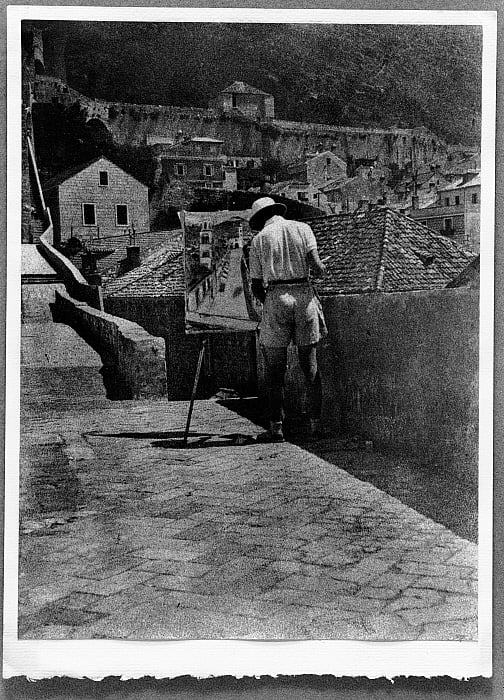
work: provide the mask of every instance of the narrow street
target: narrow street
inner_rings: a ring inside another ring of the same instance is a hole
[[[223,291],[218,291],[214,299],[205,299],[198,309],[198,315],[202,322],[221,327],[230,328],[236,330],[250,330],[256,327],[257,323],[250,320],[247,312],[240,266],[242,255],[242,249],[233,249],[229,253],[230,257],[227,277]]]

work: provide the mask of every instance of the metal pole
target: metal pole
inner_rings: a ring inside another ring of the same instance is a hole
[[[183,439],[183,447],[187,446],[188,437],[193,409],[195,399],[202,365],[205,350],[207,343],[207,339],[203,339],[200,351],[197,366],[190,402],[188,415]]]

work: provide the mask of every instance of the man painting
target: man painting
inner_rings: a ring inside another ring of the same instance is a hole
[[[249,261],[253,295],[264,305],[259,338],[265,360],[269,395],[269,430],[257,438],[263,442],[274,442],[283,441],[284,400],[284,381],[287,364],[287,348],[291,341],[297,346],[299,362],[305,378],[310,414],[309,432],[314,436],[320,429],[321,399],[321,382],[317,364],[316,348],[319,341],[327,332],[320,302],[310,281],[310,274],[321,275],[326,271],[319,257],[315,237],[310,227],[304,223],[284,219],[286,207],[269,197],[262,197],[253,203],[249,222],[252,229],[260,232],[252,239]]]

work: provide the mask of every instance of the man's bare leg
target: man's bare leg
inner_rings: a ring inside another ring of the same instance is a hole
[[[320,431],[320,422],[322,402],[322,397],[321,378],[318,370],[317,357],[317,345],[314,344],[306,346],[298,346],[298,355],[300,366],[304,375],[307,393],[309,407],[310,425],[310,432],[313,434]]]

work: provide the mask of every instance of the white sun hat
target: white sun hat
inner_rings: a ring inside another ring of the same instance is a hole
[[[253,202],[249,219],[249,223],[252,229],[254,229],[254,218],[261,212],[268,210],[268,214],[271,216],[274,214],[284,215],[288,208],[283,204],[275,202],[271,197],[262,197]]]

